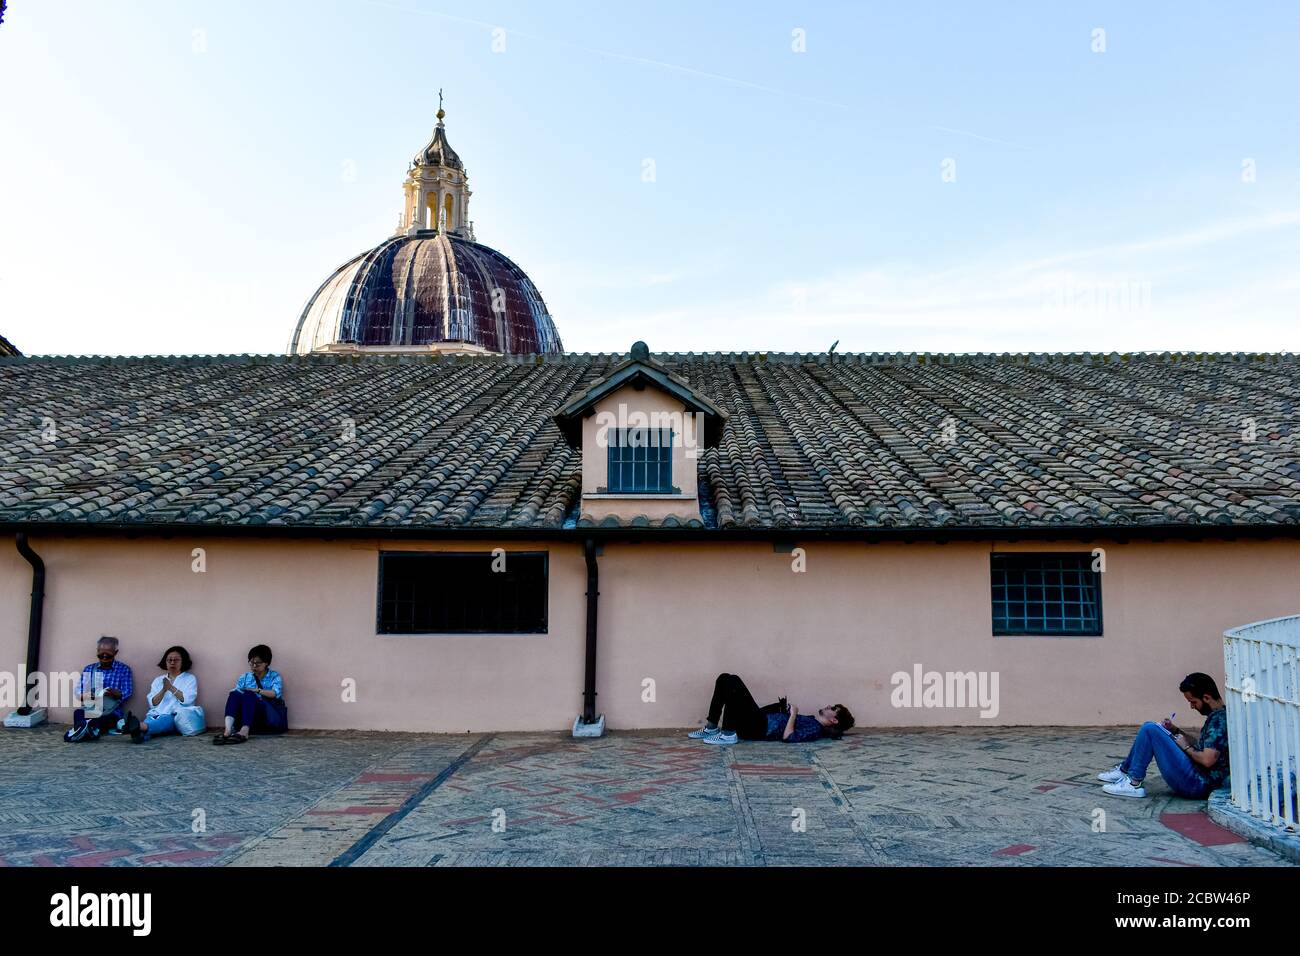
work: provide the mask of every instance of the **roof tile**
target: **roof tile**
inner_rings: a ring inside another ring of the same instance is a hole
[[[696,459],[706,522],[715,527],[791,529],[1300,524],[1300,364],[1290,355],[806,356],[801,355],[656,355],[670,374],[728,413],[721,441]],[[566,445],[551,415],[619,365],[622,355],[426,359],[367,357],[0,358],[0,522],[155,523],[315,527],[560,528],[576,516],[581,484],[581,452]],[[600,527],[649,527],[652,518],[603,519]],[[674,518],[665,527],[700,527]]]

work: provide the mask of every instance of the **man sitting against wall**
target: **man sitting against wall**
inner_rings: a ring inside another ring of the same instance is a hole
[[[1134,798],[1146,797],[1146,791],[1142,784],[1153,755],[1165,781],[1177,795],[1201,800],[1226,782],[1229,776],[1228,740],[1225,703],[1214,680],[1207,674],[1198,672],[1187,675],[1178,687],[1191,707],[1205,718],[1195,745],[1170,719],[1145,723],[1139,731],[1128,756],[1122,763],[1097,777],[1106,784],[1102,790],[1111,795]]]
[[[784,699],[760,708],[741,679],[737,675],[724,673],[717,676],[705,726],[686,735],[713,745],[728,745],[737,743],[739,739],[781,741],[795,743],[815,740],[825,736],[837,739],[854,725],[854,718],[846,706],[837,704],[821,708],[814,716],[799,715],[797,707],[787,704]]]
[[[86,666],[80,674],[75,702],[78,706],[73,715],[73,728],[64,734],[64,739],[69,742],[95,741],[104,733],[114,729],[126,715],[123,704],[133,696],[133,678],[130,666],[116,660],[119,644],[116,637],[102,636],[97,643],[96,652],[97,662]]]

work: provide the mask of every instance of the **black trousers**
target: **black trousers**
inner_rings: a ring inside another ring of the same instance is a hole
[[[719,724],[724,730],[733,731],[742,739],[761,740],[766,737],[767,725],[767,714],[781,710],[780,704],[776,703],[761,707],[757,704],[749,690],[737,675],[724,673],[717,677],[708,713],[708,722]]]
[[[111,730],[123,716],[121,709],[96,717],[87,717],[84,708],[78,708],[73,711],[73,727],[79,727],[86,722],[104,732]]]

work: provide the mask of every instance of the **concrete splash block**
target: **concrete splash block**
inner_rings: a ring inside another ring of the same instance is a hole
[[[5,717],[3,726],[13,728],[32,728],[44,723],[48,717],[45,708],[33,708],[29,714],[21,715],[15,710]]]
[[[581,714],[576,718],[572,730],[572,737],[577,738],[598,738],[604,736],[606,727],[604,714],[598,716],[597,720],[591,723],[584,723]]]

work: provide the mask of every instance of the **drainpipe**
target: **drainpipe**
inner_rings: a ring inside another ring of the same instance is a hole
[[[582,723],[589,725],[597,722],[596,711],[596,668],[599,574],[596,556],[596,546],[593,539],[587,538],[584,547],[587,572],[586,639],[584,697]]]
[[[26,686],[23,698],[16,713],[20,716],[30,715],[33,709],[29,704],[32,687],[39,665],[39,655],[45,587],[45,564],[39,555],[29,546],[26,533],[19,531],[16,535],[16,544],[18,552],[30,563],[33,569],[33,576],[29,616],[26,671]]]

